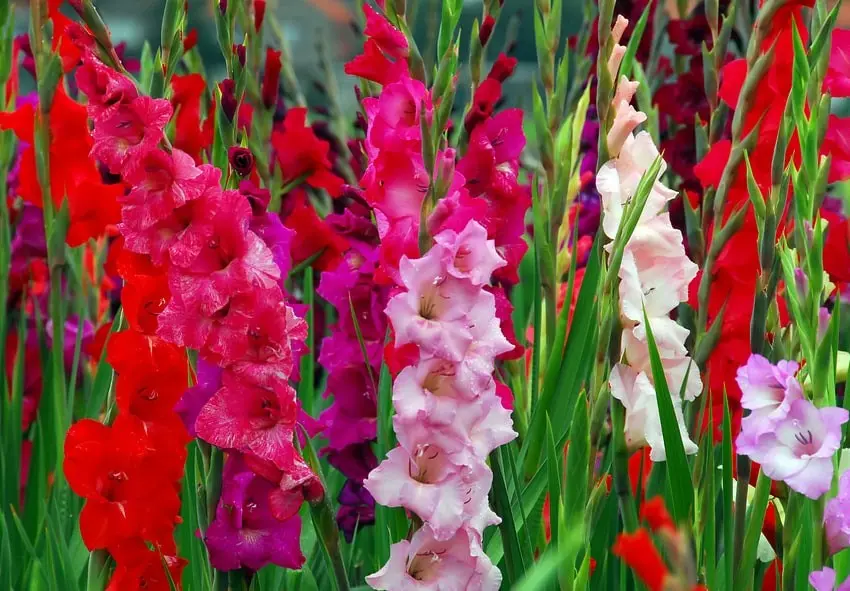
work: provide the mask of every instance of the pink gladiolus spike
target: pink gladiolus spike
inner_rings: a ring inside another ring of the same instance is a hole
[[[100,120],[93,130],[94,144],[92,150],[92,156],[102,161],[114,175],[120,173],[126,164],[131,163],[149,150],[155,149],[164,136],[163,131],[172,113],[172,108],[169,102],[163,99],[154,99],[144,96],[139,96],[128,103],[122,104],[108,117]]]

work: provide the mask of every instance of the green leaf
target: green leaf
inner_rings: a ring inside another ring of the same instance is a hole
[[[647,315],[644,309],[644,324],[646,331],[654,385],[667,459],[665,463],[672,500],[672,515],[679,524],[689,521],[694,498],[694,493],[691,475],[677,418],[672,397],[668,387],[664,370]]]
[[[574,528],[583,521],[585,508],[587,503],[590,462],[590,439],[588,409],[585,393],[581,392],[576,401],[572,419],[567,457],[567,468],[566,472],[569,476],[569,484],[566,488],[564,507],[565,512],[564,521],[568,527]]]
[[[505,581],[509,588],[522,577],[526,570],[516,524],[514,518],[514,514],[505,479],[499,447],[490,456],[490,461],[493,473],[493,481],[492,498],[495,511],[502,519],[499,529],[504,550],[505,566]]]
[[[525,473],[527,478],[540,469],[539,462],[545,431],[545,418],[547,414],[557,430],[555,434],[558,442],[565,441],[570,423],[569,415],[575,406],[575,401],[584,380],[589,374],[589,369],[594,357],[596,337],[595,325],[597,321],[597,290],[601,272],[601,241],[597,238],[589,257],[563,353],[559,353],[556,345],[549,357],[539,403],[533,410],[531,424],[521,454],[524,459]],[[566,316],[569,312],[569,306],[564,306],[561,313],[563,317],[561,321],[566,325]],[[555,399],[556,392],[560,398]]]
[[[756,563],[757,551],[763,523],[768,503],[771,485],[771,480],[761,470],[758,477],[755,495],[750,504],[748,514],[742,554],[737,573],[736,580],[743,583],[751,578]]]

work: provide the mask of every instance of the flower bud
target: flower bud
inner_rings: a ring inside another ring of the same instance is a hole
[[[192,28],[186,35],[183,40],[183,46],[184,54],[192,50],[197,44],[198,38],[198,34],[197,29]]]
[[[232,47],[233,54],[237,57],[239,62],[242,67],[244,67],[246,63],[246,49],[245,45],[239,44],[234,44]]]
[[[438,199],[446,195],[454,177],[455,161],[456,153],[454,149],[448,149],[437,154],[435,165],[435,192]]]
[[[221,14],[223,16],[226,14],[228,6],[228,0],[219,0],[218,6]]]
[[[231,167],[237,175],[244,177],[249,176],[252,172],[254,168],[254,157],[252,153],[248,148],[240,146],[234,146],[229,148],[228,153],[229,162]]]
[[[263,104],[268,110],[275,106],[279,88],[280,75],[282,66],[281,59],[281,52],[267,47],[266,56],[266,64],[262,82],[261,93]]]
[[[486,46],[489,40],[495,25],[495,20],[492,15],[487,15],[480,27],[479,34],[479,42],[482,47]]]
[[[265,15],[266,9],[266,0],[254,0],[254,27],[256,32],[259,32],[261,30]]]
[[[233,80],[228,78],[222,81],[218,86],[221,93],[221,107],[227,119],[232,122],[236,113],[237,105],[237,100],[235,94],[235,84]]]
[[[488,77],[502,83],[513,74],[518,62],[517,58],[509,57],[502,52],[497,58],[490,70]]]

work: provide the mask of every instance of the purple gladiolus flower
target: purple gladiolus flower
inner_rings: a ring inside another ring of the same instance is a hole
[[[827,503],[824,515],[825,530],[830,554],[834,554],[841,550],[850,546],[850,469],[840,477],[838,495]]]
[[[848,421],[848,410],[835,407],[818,408],[806,399],[798,399],[791,404],[786,416],[770,425],[770,429],[755,437],[746,432],[746,425],[737,440],[738,450],[762,465],[762,469],[766,475],[775,480],[781,480],[794,490],[813,499],[819,498],[829,490],[834,470],[832,459],[835,452],[840,446],[842,434],[841,425]]]
[[[205,540],[209,553],[211,564],[217,569],[227,571],[242,567],[255,571],[269,564],[273,564],[292,569],[299,569],[305,561],[299,543],[301,525],[300,518],[296,515],[284,521],[277,520],[272,514],[269,507],[269,494],[277,489],[277,485],[253,473],[245,464],[240,455],[229,456],[223,472],[222,492],[215,518],[206,531]]]
[[[353,480],[347,480],[340,492],[338,499],[340,506],[337,516],[337,523],[349,544],[353,538],[355,530],[374,523],[375,519],[375,501],[371,494],[359,483]]]
[[[220,367],[199,359],[197,366],[197,384],[186,391],[175,406],[174,410],[181,418],[189,433],[193,437],[197,436],[195,425],[198,415],[203,407],[221,387],[222,371]]]

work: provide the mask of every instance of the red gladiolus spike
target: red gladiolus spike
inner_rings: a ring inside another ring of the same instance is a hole
[[[675,530],[675,525],[664,503],[663,497],[657,496],[644,503],[641,509],[640,514],[641,520],[645,521],[653,532],[656,532],[663,529]]]
[[[619,534],[612,548],[612,552],[623,560],[634,572],[637,577],[652,591],[664,591],[664,581],[669,571],[646,529],[641,528],[634,532]]]

